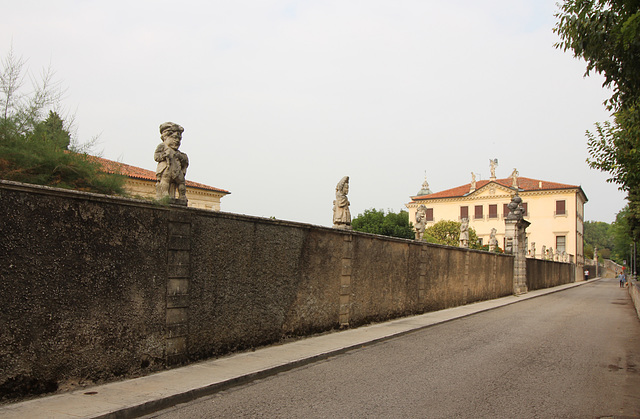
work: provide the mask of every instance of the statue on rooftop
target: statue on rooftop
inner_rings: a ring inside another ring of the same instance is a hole
[[[422,240],[424,232],[426,228],[426,206],[422,203],[417,209],[415,216],[415,240]]]
[[[347,197],[349,190],[349,176],[344,176],[336,186],[336,198],[333,202],[333,220],[334,228],[346,229],[348,230],[352,229],[351,224],[351,217],[349,207],[350,204]]]
[[[497,158],[495,159],[490,159],[490,179],[493,180],[496,178],[496,172],[495,174],[496,168],[496,167],[498,164],[498,160]]]
[[[512,181],[512,187],[514,188],[518,188],[518,177],[519,173],[515,167],[511,175]]]
[[[476,187],[476,176],[474,172],[471,172],[471,176],[472,178],[470,186],[470,192],[471,192],[475,191]]]
[[[175,200],[176,190],[178,194],[178,202],[183,205],[187,205],[185,177],[189,161],[186,154],[178,150],[180,146],[184,128],[177,124],[171,122],[167,122],[160,125],[159,129],[161,135],[162,143],[157,146],[154,155],[154,159],[158,163],[156,171],[156,198],[161,199],[167,197]]]

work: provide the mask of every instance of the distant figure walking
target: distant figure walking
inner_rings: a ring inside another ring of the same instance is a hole
[[[590,271],[586,270],[584,272],[584,278],[586,282],[589,278],[589,272]]]
[[[618,276],[619,280],[619,285],[621,288],[625,287],[625,279],[624,274],[621,274]]]

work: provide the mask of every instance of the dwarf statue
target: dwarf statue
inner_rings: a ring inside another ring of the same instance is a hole
[[[337,228],[351,230],[351,216],[349,208],[350,204],[347,197],[349,190],[349,176],[344,176],[336,186],[336,198],[333,202],[333,218],[334,228]]]
[[[185,178],[186,172],[189,162],[186,154],[178,150],[181,143],[183,127],[171,122],[167,122],[160,125],[161,138],[163,142],[157,146],[154,156],[155,161],[158,162],[156,173],[157,182],[156,185],[156,198],[161,199],[165,197],[175,199],[176,190],[178,193],[178,202],[184,205],[187,204]]]
[[[426,227],[426,208],[424,204],[421,204],[418,208],[415,215],[415,240],[422,240]]]

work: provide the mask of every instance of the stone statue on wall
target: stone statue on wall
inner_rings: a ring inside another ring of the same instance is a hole
[[[421,204],[417,209],[415,216],[415,224],[414,226],[416,231],[415,234],[415,240],[422,240],[424,232],[426,228],[426,208],[424,204]]]
[[[160,125],[159,129],[161,135],[162,143],[157,146],[154,155],[154,160],[158,163],[156,171],[156,198],[161,199],[167,197],[175,199],[176,190],[178,194],[178,203],[187,205],[185,177],[189,162],[186,154],[178,150],[181,144],[182,134],[184,130],[181,126],[171,122],[167,122]]]
[[[468,248],[469,246],[469,220],[466,218],[462,218],[461,222],[460,231],[460,235],[459,239],[460,243],[460,247]]]
[[[475,191],[476,187],[476,176],[474,172],[471,172],[471,176],[472,178],[470,186],[470,192],[471,192]]]
[[[530,256],[533,258],[535,258],[536,253],[536,249],[535,242],[533,242],[531,243]]]
[[[541,259],[545,260],[547,258],[547,254],[546,245],[543,245],[541,249]]]
[[[519,173],[515,167],[511,175],[512,181],[512,187],[514,188],[518,188],[518,177]]]
[[[496,235],[497,231],[496,228],[492,228],[490,233],[489,244],[489,250],[490,252],[494,252],[498,246],[498,240],[496,239]]]
[[[554,252],[552,247],[549,247],[548,251],[549,253],[549,260],[554,261]]]
[[[333,202],[333,220],[334,228],[346,229],[348,230],[352,229],[351,224],[351,217],[349,207],[350,204],[347,197],[349,190],[349,176],[344,176],[336,186],[336,198]]]

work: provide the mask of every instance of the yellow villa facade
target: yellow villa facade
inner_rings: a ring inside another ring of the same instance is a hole
[[[460,220],[467,217],[470,226],[475,230],[482,244],[488,244],[492,228],[496,228],[496,237],[500,248],[504,250],[505,236],[505,219],[509,212],[507,205],[516,193],[521,197],[525,211],[524,218],[531,223],[526,232],[527,257],[545,258],[576,263],[579,272],[584,264],[584,243],[583,239],[584,205],[588,200],[581,187],[512,175],[512,177],[501,179],[493,177],[488,180],[473,181],[465,185],[432,194],[426,182],[420,192],[406,205],[410,221],[415,222],[415,214],[418,207],[423,204],[427,209],[427,227],[441,220]]]
[[[125,189],[131,196],[150,199],[155,199],[156,195],[156,175],[154,171],[149,170],[126,164],[117,162],[102,158],[94,157],[102,166],[106,172],[115,173],[119,173],[127,177],[125,185]],[[186,179],[186,193],[189,207],[200,208],[210,210],[220,211],[222,198],[231,193],[226,190],[195,182]]]

